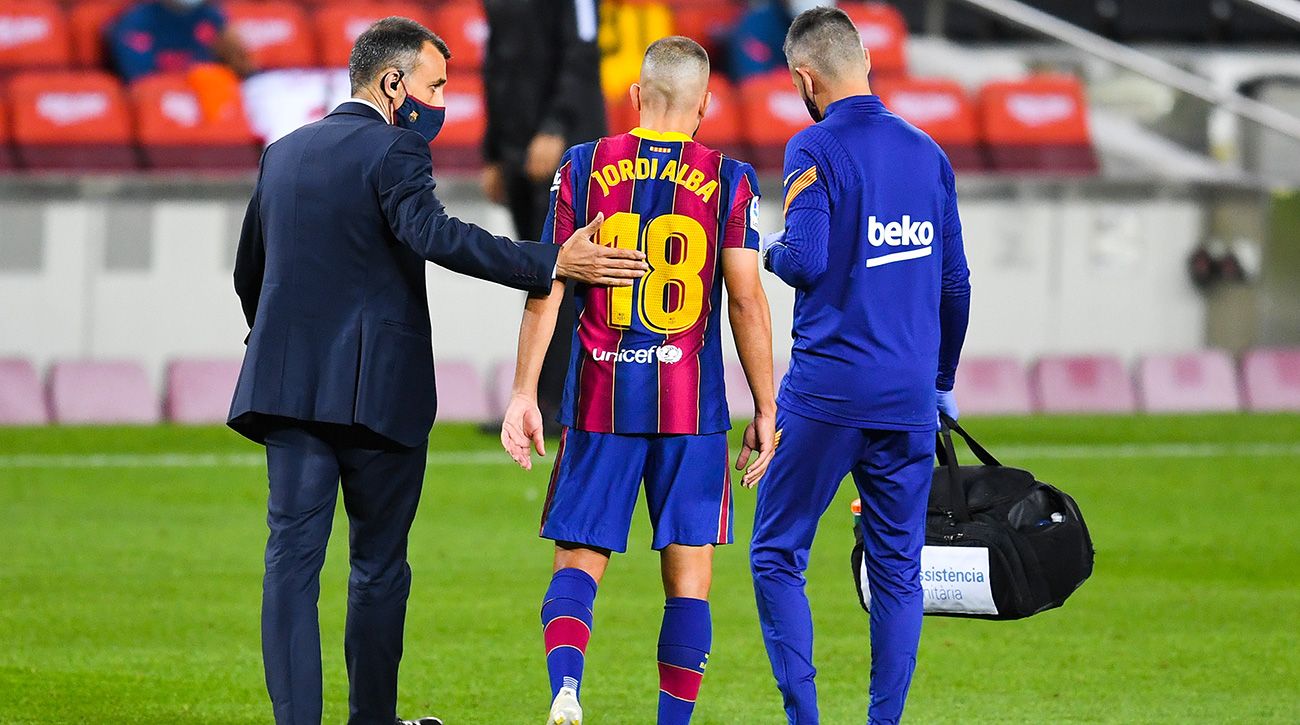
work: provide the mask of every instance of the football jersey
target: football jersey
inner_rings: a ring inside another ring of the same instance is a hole
[[[639,128],[572,148],[564,156],[554,182],[543,242],[564,243],[574,231],[602,212],[605,219],[595,241],[600,244],[645,252],[650,270],[630,287],[610,288],[578,284],[575,290],[576,320],[560,420],[564,425],[591,432],[626,434],[706,434],[730,429],[730,418],[725,399],[720,331],[722,280],[720,258],[722,248],[759,249],[756,216],[759,193],[754,169],[677,133],[660,133]]]

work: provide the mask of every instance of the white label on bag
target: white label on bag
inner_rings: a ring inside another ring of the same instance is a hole
[[[988,549],[983,547],[924,546],[922,550],[920,578],[924,594],[924,612],[932,613],[997,614],[991,589]],[[869,607],[871,601],[865,555],[861,572],[862,598]]]

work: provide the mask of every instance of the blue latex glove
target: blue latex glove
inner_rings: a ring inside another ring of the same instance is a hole
[[[949,391],[937,390],[937,407],[938,411],[949,416],[954,421],[959,420],[959,411],[954,391]]]

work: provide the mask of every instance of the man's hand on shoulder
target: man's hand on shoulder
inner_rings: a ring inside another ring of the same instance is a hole
[[[512,395],[503,420],[501,434],[501,443],[506,451],[518,465],[525,470],[531,470],[532,466],[530,446],[536,449],[539,456],[545,456],[545,444],[543,432],[543,419],[535,397],[531,398],[521,394]]]
[[[632,285],[634,280],[643,276],[649,269],[642,251],[609,247],[593,243],[594,236],[604,221],[604,214],[599,214],[589,224],[579,229],[563,244],[557,257],[556,276],[598,286],[623,287]]]

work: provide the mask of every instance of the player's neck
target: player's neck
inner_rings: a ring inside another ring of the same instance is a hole
[[[825,94],[825,107],[843,99],[858,96],[873,95],[868,80],[864,79],[848,81],[837,84],[827,86]]]
[[[639,116],[639,127],[662,133],[679,133],[689,136],[693,136],[699,125],[699,116],[693,113],[688,115],[659,112],[647,112],[643,110]]]

